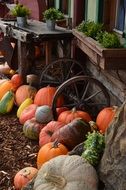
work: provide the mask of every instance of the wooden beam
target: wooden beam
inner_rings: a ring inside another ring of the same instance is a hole
[[[84,20],[85,11],[84,13],[85,8],[84,10],[85,0],[72,0],[74,1],[74,5],[73,20],[73,27],[74,27],[80,24],[82,20]]]

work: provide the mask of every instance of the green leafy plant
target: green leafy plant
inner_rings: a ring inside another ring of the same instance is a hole
[[[18,4],[11,10],[12,15],[18,17],[24,17],[29,15],[30,14],[30,10],[26,7],[24,5]]]
[[[44,11],[43,15],[45,20],[59,20],[64,19],[64,14],[60,11],[58,9],[52,8],[47,9],[46,11]]]
[[[83,32],[86,36],[90,37],[98,41],[103,47],[108,48],[119,48],[123,46],[121,45],[119,37],[114,33],[112,33],[105,31],[103,24],[97,23],[96,23],[93,21],[83,21],[77,28],[77,29],[79,32]]]
[[[99,33],[104,30],[103,24],[99,23],[95,23],[94,21],[82,21],[82,22],[77,28],[77,30],[84,33],[85,35],[94,39],[96,39],[96,38],[98,34]]]
[[[114,33],[110,33],[105,31],[106,32],[99,33],[99,35],[97,35],[97,39],[99,42],[100,43],[101,43],[103,47],[108,48],[120,48],[121,46],[120,40],[118,36]]]
[[[87,138],[84,142],[84,152],[82,153],[82,157],[86,159],[89,163],[95,166],[96,165],[97,165],[100,159],[102,153],[103,153],[105,146],[105,142],[104,135],[97,131],[92,131],[94,132],[88,132],[87,137]]]

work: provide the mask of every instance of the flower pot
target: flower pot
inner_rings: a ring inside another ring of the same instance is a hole
[[[93,63],[101,68],[105,70],[119,70],[126,69],[126,48],[105,48],[101,46],[101,44],[97,43],[99,42],[90,37],[88,37],[81,32],[77,31],[77,29],[73,29],[72,32],[73,34],[76,38],[76,45],[88,56],[92,63]]]
[[[27,18],[25,17],[17,17],[17,26],[21,27],[25,27],[27,24]]]
[[[46,22],[48,30],[52,31],[55,30],[55,20],[46,20]]]

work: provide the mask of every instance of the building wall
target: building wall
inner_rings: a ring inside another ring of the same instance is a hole
[[[107,89],[109,93],[111,102],[111,105],[120,105],[125,101],[126,97],[126,76],[125,71],[123,71],[119,70],[118,72],[113,70],[105,70],[101,69],[90,61],[90,60],[87,59],[86,62],[86,68],[90,76],[92,76],[101,82]],[[118,75],[119,72],[119,77]]]
[[[126,97],[126,70],[117,70],[119,71],[111,70],[104,70],[95,65],[89,59],[85,59],[84,64],[86,67],[89,74],[90,75],[94,77],[104,84],[105,87],[107,88],[110,95],[111,103],[111,105],[120,105],[125,101]],[[116,0],[104,0],[103,20],[102,22],[105,24],[107,30],[112,30],[114,27],[115,20],[114,22],[115,16],[115,6]],[[74,0],[74,19],[73,17],[74,23],[74,27],[78,25],[84,18],[83,14],[84,15],[85,14],[84,9],[84,2],[86,2],[86,0],[79,0],[79,4],[78,5],[78,0]],[[75,55],[76,59],[80,60],[80,57],[83,57],[84,53],[80,50],[79,54],[75,51]],[[80,10],[77,6],[81,7],[81,13],[80,15]],[[76,50],[77,48],[74,49]]]

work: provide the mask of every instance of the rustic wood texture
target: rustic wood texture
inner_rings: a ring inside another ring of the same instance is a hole
[[[79,32],[75,29],[73,29],[73,34],[76,38],[76,43],[79,48],[97,65],[101,68],[104,69],[109,69],[107,70],[115,69],[113,70],[122,69],[126,69],[126,48],[103,48],[98,42],[91,38],[84,35],[83,33]]]
[[[13,38],[17,40],[18,42],[18,64],[20,73],[23,75],[25,81],[25,77],[29,70],[31,66],[31,62],[33,63],[34,58],[33,53],[29,54],[32,55],[33,59],[29,59],[27,55],[29,51],[30,52],[34,52],[32,50],[32,46],[36,45],[34,44],[39,44],[46,43],[46,52],[45,59],[46,64],[50,63],[52,59],[52,50],[51,46],[54,44],[54,40],[55,42],[60,41],[61,47],[62,47],[63,57],[71,57],[71,42],[73,38],[73,35],[71,30],[68,30],[64,28],[56,26],[56,29],[53,31],[49,31],[45,23],[35,20],[28,20],[28,23],[26,27],[24,28],[19,28],[16,23],[12,21],[10,22],[0,21],[0,27],[4,33],[6,35],[10,38]]]

